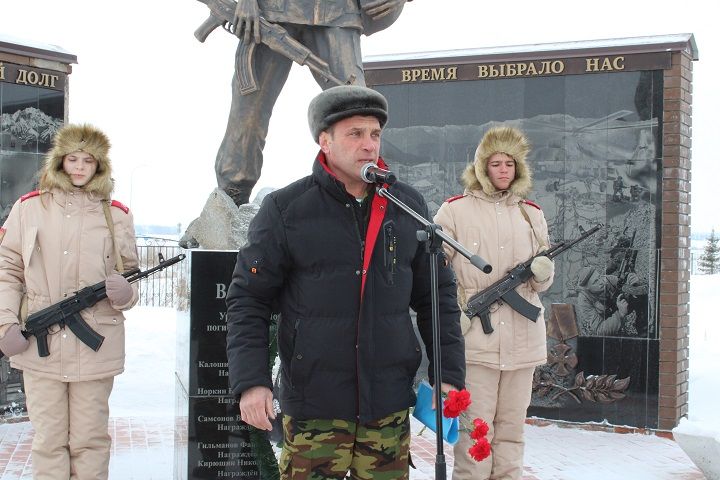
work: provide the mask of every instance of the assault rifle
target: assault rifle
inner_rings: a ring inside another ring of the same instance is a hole
[[[490,320],[490,306],[497,302],[503,301],[516,311],[535,323],[539,314],[540,308],[532,304],[520,296],[515,289],[521,284],[529,280],[532,275],[530,266],[535,257],[544,256],[552,259],[600,230],[601,225],[597,225],[584,233],[577,238],[569,242],[562,242],[532,257],[526,261],[517,265],[506,275],[487,288],[474,295],[468,300],[465,313],[469,319],[479,315],[484,334],[489,334],[493,332]]]
[[[67,326],[82,342],[95,351],[99,350],[104,340],[103,336],[94,331],[81,317],[80,312],[107,297],[105,280],[96,284],[81,289],[74,295],[28,316],[23,334],[27,338],[34,335],[37,341],[39,355],[46,358],[49,354],[47,338],[51,328],[56,325],[62,327]],[[138,281],[183,260],[185,255],[181,254],[166,260],[159,253],[159,265],[142,272],[137,268],[121,274],[131,283]]]
[[[328,64],[300,42],[290,36],[286,29],[280,25],[271,23],[260,16],[260,40],[272,50],[279,53],[300,65],[306,65],[312,70],[336,85],[352,84],[355,80],[354,75],[345,82],[333,76]],[[218,27],[222,27],[231,34],[235,17],[236,2],[232,0],[197,0],[208,6],[211,12],[210,16],[200,25],[194,34],[197,40],[204,42],[208,35]],[[242,67],[238,69],[241,95],[245,95],[258,90],[254,70],[253,53],[257,44],[253,42],[247,43],[243,42],[240,47],[238,60]]]

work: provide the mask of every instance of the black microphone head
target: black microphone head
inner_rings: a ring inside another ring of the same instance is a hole
[[[360,176],[363,181],[367,183],[375,183],[374,176],[370,174],[369,170],[372,168],[377,168],[376,164],[371,162],[367,162],[369,163],[364,164],[361,169]]]

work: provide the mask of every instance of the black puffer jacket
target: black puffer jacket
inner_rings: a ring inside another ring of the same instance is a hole
[[[322,152],[313,166],[313,174],[267,196],[250,226],[247,246],[240,250],[227,298],[228,316],[227,348],[231,389],[237,396],[252,386],[272,386],[268,363],[268,321],[274,300],[280,301],[281,320],[278,333],[281,364],[281,405],[284,412],[298,419],[320,418],[371,421],[414,405],[413,379],[421,360],[421,349],[412,327],[409,307],[416,311],[418,327],[428,352],[432,354],[431,304],[429,256],[417,238],[418,222],[382,197],[374,195],[367,231],[375,223],[380,227],[365,276],[362,272],[366,237],[366,226],[357,214],[358,204],[326,167]],[[443,381],[461,388],[464,384],[465,363],[454,274],[440,259],[439,286]],[[404,203],[428,218],[427,206],[419,192],[401,182],[388,189]]]

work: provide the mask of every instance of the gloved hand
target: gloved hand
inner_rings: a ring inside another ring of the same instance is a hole
[[[546,256],[537,256],[531,263],[530,268],[537,282],[543,282],[549,279],[553,271],[553,261]]]
[[[118,306],[125,305],[132,299],[133,293],[132,287],[125,277],[117,273],[113,273],[107,278],[105,283],[107,296],[111,303]]]
[[[18,354],[26,350],[31,343],[21,334],[20,326],[16,323],[10,323],[12,324],[7,324],[0,327],[0,350],[8,357]]]

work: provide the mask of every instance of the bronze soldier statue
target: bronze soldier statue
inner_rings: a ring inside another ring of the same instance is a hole
[[[296,52],[304,48],[310,51],[317,61],[312,75],[323,90],[341,83],[365,85],[361,54],[360,37],[363,33],[367,35],[386,28],[399,16],[406,0],[238,0],[232,20],[223,22],[225,27],[241,39],[236,54],[235,73],[232,80],[232,102],[225,135],[218,152],[215,167],[218,184],[238,206],[248,202],[250,194],[260,175],[263,161],[263,150],[273,107],[287,79],[293,60],[305,65],[301,55],[288,54],[294,43]],[[208,5],[215,15],[220,9],[217,4],[232,5],[232,0],[199,0]],[[262,34],[275,34],[274,42],[266,42]],[[210,29],[204,35],[195,33],[201,41],[213,27],[212,19],[208,19]],[[328,67],[329,75],[316,65]],[[278,42],[283,44],[280,49],[276,46]]]

